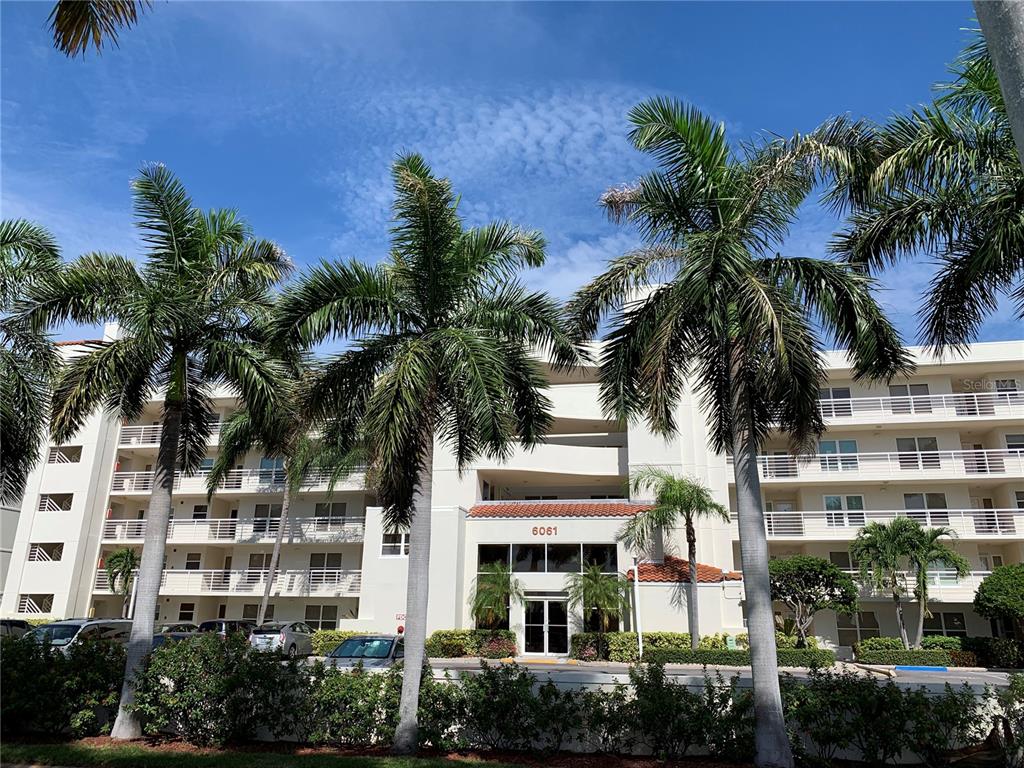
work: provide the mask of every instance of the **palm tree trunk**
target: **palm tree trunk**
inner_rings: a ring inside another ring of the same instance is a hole
[[[692,519],[687,517],[685,523],[688,549],[689,569],[690,577],[689,581],[688,610],[688,626],[692,650],[699,650],[699,632],[697,594],[698,574],[696,552],[696,536]]]
[[[1024,165],[1024,6],[1017,0],[975,0],[974,7],[995,69],[1010,121],[1011,129],[1020,162]]]
[[[768,551],[762,505],[756,449],[747,432],[734,419],[733,436],[734,465],[743,580],[752,671],[755,721],[755,765],[759,768],[793,768],[793,757],[785,726],[779,679],[775,634],[768,565]]]
[[[915,648],[921,648],[923,641],[924,621],[927,608],[927,599],[925,595],[920,595],[918,600],[919,604],[919,614],[917,622],[917,629],[913,646]]]
[[[279,524],[265,585],[264,592],[259,608],[257,618],[257,625],[263,625],[278,565],[285,527],[287,523],[291,500],[291,485],[287,465],[285,465],[285,483]]]
[[[422,668],[424,663],[428,598],[432,495],[433,438],[431,434],[419,480],[409,532],[407,606],[405,624],[405,655],[403,665],[403,678],[398,721],[391,752],[397,755],[414,755],[418,746],[418,708]]]
[[[893,598],[895,605],[901,640],[905,649],[909,650],[910,645],[906,628],[901,598],[899,593],[894,591]]]
[[[162,576],[166,539],[172,502],[181,418],[181,402],[168,399],[164,403],[164,414],[158,455],[148,509],[143,548],[139,569],[135,611],[128,645],[125,672],[118,713],[111,734],[111,738],[124,740],[140,738],[142,734],[140,720],[129,709],[134,700],[134,681],[146,656],[152,649],[155,615]]]

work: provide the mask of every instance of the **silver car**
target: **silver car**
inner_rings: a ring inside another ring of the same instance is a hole
[[[123,644],[128,642],[132,624],[132,620],[114,619],[69,619],[36,627],[24,636],[40,643],[47,643],[66,652],[68,648],[74,644],[90,639],[107,640]]]
[[[250,644],[258,650],[269,651],[285,654],[291,658],[311,655],[313,651],[312,639],[313,631],[309,626],[299,620],[292,622],[267,622],[254,629],[250,636]]]
[[[326,665],[343,669],[361,666],[367,669],[386,669],[404,660],[404,637],[400,635],[381,635],[366,635],[350,637],[338,645],[325,659]]]

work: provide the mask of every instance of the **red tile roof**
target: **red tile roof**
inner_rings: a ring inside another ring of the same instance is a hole
[[[66,340],[53,342],[58,346],[80,345],[95,344],[103,343],[101,339],[87,339],[85,340]]]
[[[476,505],[469,510],[468,516],[472,518],[539,518],[562,517],[630,517],[638,512],[650,509],[652,505],[628,502],[623,500],[565,501],[550,500],[552,501],[520,501],[481,503]]]
[[[640,579],[641,583],[652,582],[666,582],[689,583],[689,562],[683,559],[666,555],[663,562],[643,562],[639,563]],[[697,583],[720,583],[724,581],[734,581],[743,579],[741,573],[736,571],[726,572],[714,566],[697,563]],[[634,579],[634,572],[632,568],[626,573],[629,580]]]

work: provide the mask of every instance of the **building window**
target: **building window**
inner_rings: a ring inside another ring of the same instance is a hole
[[[73,500],[73,494],[67,493],[61,494],[40,494],[37,511],[42,512],[48,512],[71,511]]]
[[[284,478],[284,461],[283,457],[269,457],[265,456],[260,459],[259,473],[260,480],[264,482],[282,482]]]
[[[482,544],[478,546],[478,570],[482,569],[483,566],[501,564],[507,567],[510,562],[510,549],[509,545],[503,544]]]
[[[547,571],[557,573],[579,573],[581,569],[581,550],[580,545],[572,544],[548,544],[547,549]]]
[[[259,604],[243,604],[242,617],[243,620],[255,622],[258,617]],[[268,603],[264,618],[265,623],[274,619],[274,603]]]
[[[542,544],[526,543],[522,544],[478,544],[478,572],[486,566],[497,564],[510,565],[513,572],[526,573],[578,573],[587,566],[600,565],[605,573],[618,573],[617,548],[615,544]]]
[[[208,516],[208,505],[202,504],[204,505],[194,505],[192,511],[192,520],[205,520]]]
[[[1020,453],[1024,452],[1024,434],[1007,434],[1005,439],[1008,450],[1015,453]]]
[[[405,532],[385,532],[382,536],[381,556],[407,556],[409,553],[409,533]]]
[[[818,445],[819,460],[822,471],[855,471],[859,468],[857,440],[821,440]]]
[[[827,387],[819,390],[820,409],[825,418],[843,417],[851,415],[852,409],[850,401],[851,397],[851,391],[849,387]]]
[[[979,563],[980,561],[982,571],[991,571],[1001,566],[1005,563],[1001,554],[996,554],[983,552],[979,552]]]
[[[618,569],[617,564],[617,547],[613,544],[582,544],[583,558],[583,564],[585,568],[595,565],[601,566],[604,573],[617,573]]]
[[[226,611],[227,605],[222,603],[218,607],[218,614],[217,618],[222,619],[226,619]]]
[[[829,551],[829,560],[840,569],[846,571],[855,571],[858,567],[857,561],[853,559],[848,551]]]
[[[945,493],[904,493],[904,508],[908,513],[908,517],[915,520],[923,525],[948,525],[949,518]]]
[[[545,544],[512,544],[512,570],[516,572],[545,572]]]
[[[47,614],[52,612],[54,596],[53,594],[36,594],[19,594],[18,613],[39,614]]]
[[[607,631],[611,632],[615,632],[619,631],[620,620],[618,615],[605,615],[605,620],[608,622],[606,627],[601,627],[600,615],[596,608],[592,608],[586,615],[584,619],[584,631],[589,632]]]
[[[55,446],[50,447],[47,460],[51,464],[58,464],[77,463],[81,462],[82,446]]]
[[[347,502],[322,502],[315,505],[315,517],[330,522],[345,520],[347,513]]]
[[[1015,491],[1015,500],[1017,509],[1024,510],[1024,491]]]
[[[967,632],[964,612],[933,612],[931,617],[924,617],[924,632],[925,636],[934,635],[941,635],[967,637]]]
[[[928,384],[894,384],[889,386],[889,392],[891,400],[891,409],[894,414],[919,413],[931,413],[931,402],[928,398],[929,393]]]
[[[195,615],[195,603],[181,603],[179,607],[178,617],[178,621],[194,621]]]
[[[34,543],[30,545],[28,555],[28,561],[33,562],[54,562],[62,560],[63,543]]]
[[[309,568],[312,570],[321,570],[325,569],[334,570],[340,570],[342,567],[342,553],[311,553],[309,559]]]
[[[200,570],[201,566],[201,553],[186,553],[185,570]]]
[[[272,557],[272,553],[250,553],[248,568],[250,570],[258,571],[269,570],[270,562]]]
[[[335,605],[307,605],[305,609],[305,623],[315,630],[332,630],[337,628],[337,621],[338,607]]]
[[[899,466],[901,470],[935,469],[940,467],[937,438],[933,437],[896,438]]]
[[[824,495],[824,502],[826,513],[826,522],[829,527],[859,527],[865,524],[864,506],[863,495]]]
[[[880,637],[880,631],[876,615],[870,611],[862,611],[851,615],[837,614],[838,641],[840,646],[851,646],[863,639],[871,637]]]
[[[272,531],[276,532],[277,527],[271,525],[271,519],[279,523],[282,511],[282,504],[256,504],[254,508],[254,533],[259,534],[263,534]]]

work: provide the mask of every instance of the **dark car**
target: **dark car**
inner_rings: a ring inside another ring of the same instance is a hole
[[[256,625],[252,622],[241,620],[234,620],[216,619],[202,622],[198,628],[198,632],[205,632],[216,633],[223,637],[236,633],[241,633],[248,638]]]
[[[155,650],[161,646],[178,642],[189,639],[197,635],[193,632],[162,632],[154,635],[151,649]]]
[[[159,634],[174,633],[194,633],[198,631],[198,626],[191,622],[172,622],[159,625],[155,631]]]
[[[404,659],[404,637],[400,635],[365,635],[350,637],[338,645],[326,658],[325,663],[338,668],[352,668],[360,665],[367,669],[384,669],[392,666]]]
[[[30,631],[31,627],[27,621],[16,619],[0,619],[0,637],[21,637]]]

